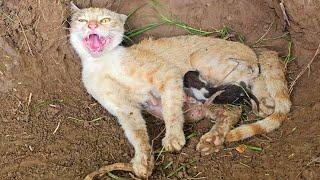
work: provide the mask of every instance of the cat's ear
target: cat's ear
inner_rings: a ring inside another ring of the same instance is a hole
[[[126,21],[128,16],[123,14],[119,14],[120,19],[123,23],[124,25]]]
[[[76,6],[73,2],[72,0],[70,3],[70,9],[72,13],[74,13],[80,10],[80,8]]]

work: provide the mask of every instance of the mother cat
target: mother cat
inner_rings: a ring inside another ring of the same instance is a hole
[[[145,122],[141,114],[141,109],[140,105],[148,100],[150,93],[161,99],[166,130],[162,144],[167,151],[179,151],[186,144],[183,128],[184,118],[182,109],[183,103],[183,75],[190,70],[197,70],[201,72],[201,76],[215,84],[225,84],[243,81],[248,85],[260,102],[260,115],[267,118],[252,124],[243,125],[231,130],[226,137],[226,141],[235,141],[247,138],[257,134],[268,132],[280,126],[281,122],[286,118],[285,114],[289,112],[291,104],[285,79],[281,66],[276,54],[272,52],[265,52],[258,56],[249,48],[242,44],[209,37],[183,36],[153,40],[147,40],[128,48],[119,46],[124,36],[124,24],[127,16],[101,8],[94,8],[80,9],[71,2],[72,16],[70,41],[72,45],[80,57],[83,65],[82,78],[87,91],[104,107],[117,118],[124,130],[127,137],[135,150],[135,155],[132,162],[135,173],[141,177],[147,177],[151,175],[153,167],[152,147],[150,145]]]

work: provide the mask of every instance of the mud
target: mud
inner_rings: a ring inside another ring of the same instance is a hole
[[[133,149],[124,136],[123,131],[114,118],[110,115],[86,93],[82,85],[80,75],[81,68],[79,59],[72,49],[68,41],[68,19],[70,15],[67,5],[69,1],[8,0],[0,2],[0,100],[1,104],[0,113],[0,179],[83,179],[85,175],[104,165],[119,162],[128,162],[133,156]],[[279,130],[262,136],[258,136],[242,142],[227,144],[223,151],[213,155],[202,157],[194,150],[201,135],[210,129],[212,123],[205,121],[195,124],[186,124],[186,134],[197,132],[196,136],[188,140],[186,146],[181,152],[173,154],[166,153],[157,159],[157,165],[151,179],[164,179],[172,172],[183,164],[187,167],[170,178],[177,179],[184,179],[196,176],[212,179],[319,179],[319,162],[312,162],[313,158],[320,156],[320,87],[320,69],[319,55],[312,65],[311,70],[299,79],[292,94],[293,106],[290,118]],[[183,21],[191,25],[205,29],[220,28],[225,25],[246,37],[245,43],[250,45],[256,41],[270,28],[267,38],[282,36],[288,29],[294,43],[294,55],[298,58],[288,67],[288,81],[292,80],[312,57],[319,43],[320,27],[320,2],[316,0],[283,0],[291,26],[286,26],[278,1],[229,0],[223,1],[214,0],[182,1],[164,0],[160,2]],[[107,7],[126,14],[148,1],[125,1],[79,0],[75,2],[81,7]],[[130,28],[140,27],[157,19],[154,11],[149,5],[145,5],[127,22]],[[162,121],[147,116],[149,131],[155,150],[161,148],[161,140],[163,134],[158,137],[164,126]],[[185,34],[182,30],[169,26],[164,26],[146,33],[145,37],[149,36],[158,37]],[[278,51],[282,57],[286,55],[288,42],[284,39],[264,43],[268,48]],[[234,148],[241,143],[262,147],[262,152],[247,151],[241,155]],[[172,161],[173,165],[165,169],[163,165]]]

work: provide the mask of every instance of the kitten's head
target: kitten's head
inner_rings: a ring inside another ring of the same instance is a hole
[[[116,13],[104,8],[92,8],[80,9],[71,2],[71,9],[72,13],[71,24],[71,38],[71,43],[78,53],[81,55],[96,57],[98,57],[104,53],[113,49],[118,46],[121,42],[123,38],[124,30],[124,24],[127,17],[126,15]]]

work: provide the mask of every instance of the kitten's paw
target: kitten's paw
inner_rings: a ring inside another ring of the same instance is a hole
[[[165,149],[165,150],[170,151],[180,151],[185,144],[186,142],[185,137],[183,132],[178,134],[166,135],[162,140],[162,144]]]
[[[152,173],[154,166],[154,159],[152,155],[147,153],[148,154],[141,154],[134,157],[131,162],[133,166],[133,168],[135,175],[141,178],[148,178]]]
[[[199,144],[198,142],[196,149],[202,154],[200,155],[207,155],[211,154],[215,152],[219,152],[221,148],[222,149],[224,141],[225,140],[222,134],[220,134],[217,132],[209,132],[205,134],[200,138]]]

